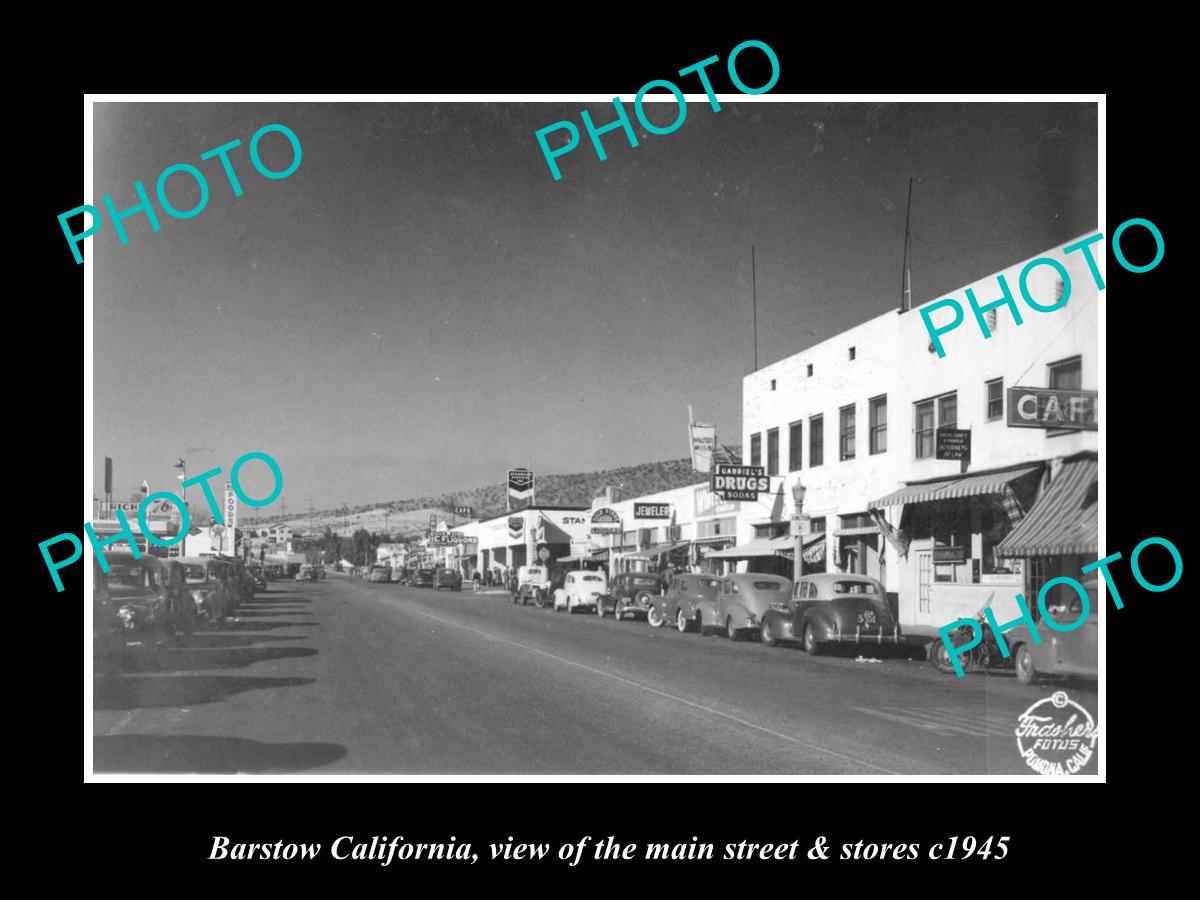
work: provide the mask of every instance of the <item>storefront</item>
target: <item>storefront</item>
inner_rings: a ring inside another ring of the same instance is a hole
[[[875,524],[899,550],[900,620],[918,633],[935,634],[937,628],[954,619],[974,616],[983,606],[991,606],[1000,619],[1018,611],[1013,598],[1024,589],[1021,564],[999,558],[998,546],[1024,518],[1037,496],[1045,464],[1037,462],[914,482],[868,505],[871,509],[888,510],[890,518],[899,509],[899,526],[893,529],[880,513]],[[846,535],[857,541],[866,536],[856,526]],[[874,547],[880,549],[878,536]]]

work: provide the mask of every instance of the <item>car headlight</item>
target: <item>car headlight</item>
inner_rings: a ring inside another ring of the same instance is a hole
[[[839,626],[837,620],[833,619],[829,627],[829,632],[832,634],[837,634],[839,631]]]

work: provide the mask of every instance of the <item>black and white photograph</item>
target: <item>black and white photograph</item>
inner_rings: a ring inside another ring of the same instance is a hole
[[[47,591],[82,571],[85,623],[85,780],[710,780],[1105,779],[1102,621],[1120,617],[1103,559],[1162,590],[1180,553],[1170,534],[1127,547],[1105,547],[1105,286],[1111,270],[1150,272],[1162,258],[1163,234],[1149,218],[1108,225],[1104,210],[1104,95],[811,97],[770,90],[773,53],[752,41],[730,67],[646,73],[647,91],[605,95],[87,95],[84,205],[60,215],[63,261],[82,270],[86,289],[85,487],[91,519],[39,537]]]

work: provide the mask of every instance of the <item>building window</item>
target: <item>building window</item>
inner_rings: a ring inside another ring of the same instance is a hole
[[[869,451],[872,455],[887,452],[887,399],[886,394],[869,400],[869,412],[870,446]]]
[[[789,471],[799,471],[802,466],[802,437],[803,431],[802,422],[792,422],[789,427]]]
[[[852,404],[840,409],[840,427],[839,431],[840,445],[840,453],[839,458],[843,461],[855,458],[855,441],[856,437],[855,406]]]
[[[779,428],[774,428],[767,431],[767,475],[772,476],[779,474]]]
[[[991,421],[997,420],[1003,417],[1003,378],[985,381],[986,395],[986,420]]]
[[[750,460],[749,465],[756,466],[761,465],[761,433],[756,433],[751,436],[750,447]]]
[[[770,390],[775,392],[776,388],[776,379],[771,379],[770,382]]]
[[[813,374],[813,364],[806,364],[806,372],[808,377],[811,377]]]
[[[914,410],[915,455],[917,459],[931,458],[935,456],[936,448],[936,432],[938,428],[951,428],[956,425],[957,397],[955,391],[944,395],[915,403]]]
[[[851,361],[855,360],[856,356],[856,348],[853,346],[849,347],[848,356],[849,360]]]
[[[1082,373],[1081,356],[1048,365],[1048,385],[1051,389],[1068,390],[1080,390],[1082,386]]]
[[[811,469],[823,464],[823,415],[810,417],[809,424],[809,463]]]
[[[820,517],[811,517],[809,524],[809,534],[824,533],[826,529],[826,517],[822,516]]]

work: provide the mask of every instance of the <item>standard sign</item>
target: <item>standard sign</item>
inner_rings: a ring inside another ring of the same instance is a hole
[[[594,535],[618,535],[622,534],[621,520],[618,514],[609,507],[601,507],[593,513],[589,532]]]
[[[939,428],[936,433],[936,459],[943,460],[959,460],[971,458],[971,431],[967,429]]]
[[[634,503],[634,518],[641,519],[669,519],[671,516],[671,504],[642,503]]]
[[[717,464],[711,477],[711,491],[726,500],[747,500],[756,501],[760,493],[770,492],[770,478],[766,476],[764,467],[736,465]]]
[[[1096,391],[1012,387],[1007,390],[1007,426],[1012,427],[1028,427],[1052,429],[1098,430]]]

